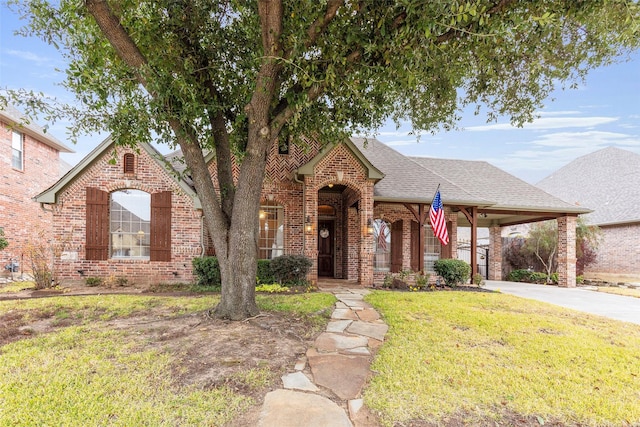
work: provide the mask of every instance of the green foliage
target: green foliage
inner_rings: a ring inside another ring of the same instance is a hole
[[[217,257],[201,257],[192,259],[193,273],[196,278],[196,283],[198,286],[217,287],[221,287],[221,280],[220,269]]]
[[[272,283],[276,280],[274,275],[271,269],[271,260],[257,260],[257,283],[259,284],[268,283]]]
[[[483,276],[479,273],[475,273],[477,274],[474,274],[472,280],[473,284],[477,285],[478,287],[482,287],[484,284]]]
[[[442,277],[448,287],[454,287],[460,284],[464,284],[469,280],[471,272],[471,267],[465,261],[456,259],[439,259],[434,264],[434,269],[437,274]]]
[[[531,277],[532,271],[524,269],[516,269],[518,270],[513,270],[508,274],[507,279],[508,281],[517,282],[529,282]]]
[[[87,277],[85,280],[85,282],[86,286],[90,287],[94,287],[102,285],[103,281],[103,279],[99,277]]]
[[[258,284],[256,287],[256,292],[277,293],[289,292],[289,287],[285,286],[283,286],[277,283],[272,283],[274,284]]]
[[[0,227],[0,250],[2,250],[6,248],[9,244],[8,240],[5,237],[4,231],[2,227]]]
[[[528,281],[532,283],[542,284],[546,284],[549,280],[549,276],[546,273],[542,272],[532,272],[530,276]]]
[[[310,259],[302,255],[282,255],[271,260],[271,270],[274,276],[279,283],[285,285],[301,285],[306,283],[306,276],[312,264]]]

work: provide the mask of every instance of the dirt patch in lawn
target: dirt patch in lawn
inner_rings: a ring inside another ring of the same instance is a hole
[[[205,389],[224,386],[244,395],[252,397],[255,404],[241,418],[233,421],[232,426],[256,426],[264,396],[268,391],[281,387],[280,377],[288,371],[292,371],[298,358],[304,354],[320,331],[304,319],[295,315],[272,312],[265,312],[254,318],[240,323],[211,318],[206,311],[177,317],[173,310],[156,307],[143,313],[136,313],[127,317],[91,323],[91,328],[123,330],[138,343],[140,350],[154,349],[172,354],[175,361],[173,368],[176,387],[189,386]],[[49,311],[35,312],[30,310],[28,316],[19,311],[12,311],[0,315],[0,348],[9,343],[52,332],[82,322],[74,318],[57,319],[54,313]]]

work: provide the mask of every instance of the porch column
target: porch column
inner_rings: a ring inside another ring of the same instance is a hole
[[[359,283],[363,286],[368,286],[373,284],[373,256],[374,252],[373,237],[371,233],[373,217],[373,189],[374,183],[371,181],[364,185],[361,191],[361,197],[359,201],[360,213],[360,244]]]
[[[307,276],[307,280],[314,285],[317,285],[318,279],[318,258],[317,227],[317,216],[318,192],[314,184],[313,178],[309,177],[305,177],[305,187],[303,205],[304,203],[304,216],[303,220],[304,236],[304,255],[312,261],[311,267]]]
[[[488,280],[502,280],[502,246],[501,227],[498,225],[492,225],[489,229],[490,234],[489,251],[489,265]]]
[[[558,285],[562,287],[576,287],[576,230],[577,216],[564,216],[557,218],[558,238]]]

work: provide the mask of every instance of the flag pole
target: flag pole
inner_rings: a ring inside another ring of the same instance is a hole
[[[432,198],[431,204],[432,204],[434,199],[435,199],[436,195],[438,192],[440,187],[440,183],[439,183],[435,192],[434,193],[433,197]]]

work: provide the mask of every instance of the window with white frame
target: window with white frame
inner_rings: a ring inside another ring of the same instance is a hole
[[[437,237],[435,236],[431,227],[428,223],[423,227],[424,237],[424,269],[426,272],[435,273],[434,266],[435,262],[440,259],[441,253],[441,244]]]
[[[268,202],[260,206],[259,217],[259,230],[258,253],[258,259],[273,259],[284,254],[284,216],[283,207]]]
[[[150,254],[151,202],[151,194],[139,190],[127,189],[111,193],[110,210],[110,246],[112,258],[124,258],[149,259]]]
[[[19,170],[23,170],[24,166],[24,141],[23,134],[16,131],[12,131],[12,168]]]
[[[374,253],[374,271],[390,271],[391,261],[391,231],[390,224],[381,219],[375,219],[373,223]]]

